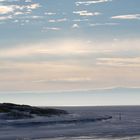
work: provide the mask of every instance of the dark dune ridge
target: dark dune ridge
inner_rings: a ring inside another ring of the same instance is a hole
[[[3,119],[21,119],[34,118],[34,116],[47,116],[47,117],[55,115],[59,116],[60,115],[69,114],[64,110],[57,109],[47,108],[43,108],[37,107],[26,105],[21,105],[9,103],[1,103],[0,106],[0,111],[1,115],[0,118]]]

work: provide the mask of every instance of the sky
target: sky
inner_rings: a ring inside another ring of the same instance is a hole
[[[47,105],[67,105],[66,101],[70,99],[73,100],[80,96],[81,100],[76,103],[72,102],[68,105],[87,105],[90,98],[92,99],[91,105],[103,105],[109,102],[108,104],[114,104],[112,103],[118,95],[113,93],[109,96],[105,91],[108,89],[117,89],[118,87],[129,89],[140,89],[140,17],[140,0],[0,0],[0,91],[1,97],[0,102],[4,102],[15,96],[13,92],[19,95],[23,102],[31,94],[32,96],[27,103],[31,103],[31,99],[37,95],[40,99],[46,98],[50,99],[55,94],[55,102],[46,104]],[[128,93],[128,99],[124,104],[139,104],[134,101],[136,100],[131,101],[132,97],[135,99],[140,99],[140,95],[132,93]],[[102,90],[102,94],[100,94],[101,103],[96,103],[96,99],[99,95],[95,91]],[[127,94],[119,90],[120,99],[123,97],[127,97]],[[18,102],[19,98],[14,98],[13,102]],[[87,102],[84,102],[85,94],[86,91]],[[67,95],[71,95],[64,99],[60,98]],[[125,102],[123,101],[117,104],[122,104]],[[105,97],[112,97],[110,100]],[[81,90],[81,94],[76,92]],[[39,105],[44,105],[45,103],[41,104],[41,101]],[[59,100],[60,103],[55,103]],[[126,93],[129,90],[125,90]]]

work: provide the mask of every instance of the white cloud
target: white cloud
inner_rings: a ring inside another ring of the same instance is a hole
[[[43,16],[38,16],[32,15],[34,16],[30,16],[29,18],[36,19],[41,19],[42,17]]]
[[[1,4],[0,7],[0,21],[3,21],[11,19],[12,20],[13,18],[13,21],[11,22],[13,22],[20,19],[25,19],[29,16],[26,16],[29,14],[34,10],[40,7],[40,4],[36,3],[32,3],[34,4],[20,5],[15,4],[9,5],[8,4],[6,5]],[[34,15],[30,16],[31,19],[37,19],[42,18],[42,17]],[[4,2],[5,1],[0,1],[0,2]]]
[[[79,28],[79,25],[78,24],[74,24],[73,23],[72,28]]]
[[[61,19],[57,19],[57,22],[62,22],[67,21],[67,18],[63,18]]]
[[[0,5],[0,14],[6,14],[14,11],[13,7],[11,6],[4,6]]]
[[[52,16],[50,15],[56,15],[56,13],[52,12],[46,12],[43,14],[48,15]]]
[[[88,24],[92,27],[97,26],[115,26],[120,24],[118,23],[92,23],[94,24]]]
[[[52,30],[53,31],[57,31],[61,30],[61,28],[55,27],[45,27],[41,30],[44,32],[46,32],[50,30],[51,31]]]
[[[67,18],[64,18],[60,19],[51,19],[47,22],[57,23],[60,22],[64,22],[67,21]]]
[[[36,3],[32,4],[26,5],[20,5],[22,6],[18,5],[0,5],[0,14],[4,14],[13,13],[16,11],[16,13],[20,13],[24,11],[22,10],[26,10],[24,12],[28,11],[32,12],[31,11],[40,7],[40,4]]]
[[[89,19],[75,19],[71,21],[78,22],[89,21]]]
[[[51,19],[49,20],[48,21],[48,22],[53,23],[57,22],[55,21],[57,20]]]
[[[14,15],[23,15],[24,13],[25,12],[17,11],[19,12],[14,12]]]
[[[47,83],[48,82],[55,83],[59,82],[58,83],[62,82],[60,83],[70,83],[83,82],[90,82],[93,80],[87,77],[72,77],[71,78],[67,78],[63,79],[61,78],[46,80],[36,80],[31,82],[40,83]]]
[[[75,2],[76,6],[78,6],[82,4],[83,5],[87,5],[99,3],[107,2],[111,2],[113,0],[90,0],[86,1],[79,1]]]
[[[0,16],[0,21],[8,20],[14,18],[10,15],[8,16]]]
[[[73,11],[74,14],[77,14],[81,16],[96,16],[102,14],[98,12],[89,12],[85,10],[83,11]]]
[[[36,3],[33,4],[25,6],[24,7],[28,9],[36,9],[40,7],[40,4]]]
[[[132,19],[140,19],[140,14],[130,14],[128,15],[121,15],[110,17],[113,19],[129,19],[127,20]]]

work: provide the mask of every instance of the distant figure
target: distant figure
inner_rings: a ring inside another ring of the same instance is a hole
[[[119,115],[119,120],[122,120],[122,116],[120,112]]]

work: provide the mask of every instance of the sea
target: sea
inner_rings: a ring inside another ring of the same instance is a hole
[[[140,106],[99,106],[97,107],[67,107],[59,108],[66,110],[72,114],[74,118],[80,119],[82,118],[83,120],[87,118],[101,118],[105,116],[112,116],[112,118],[107,120],[95,121],[88,122],[82,121],[78,123],[71,123],[63,125],[59,124],[60,126],[59,128],[58,126],[51,131],[55,130],[54,134],[53,136],[52,134],[53,138],[50,137],[38,139],[35,140],[140,140]],[[58,134],[55,134],[56,130]]]
[[[11,127],[0,128],[0,140],[140,140],[140,106],[97,106],[91,107],[87,106],[89,107],[52,107],[55,108],[62,109],[67,111],[70,114],[66,115],[49,117],[47,119],[43,118],[32,120],[32,124],[29,120],[29,124],[28,126],[28,121],[26,121],[26,125],[22,127],[22,125],[20,127],[16,126]],[[41,123],[38,122],[40,121]]]

